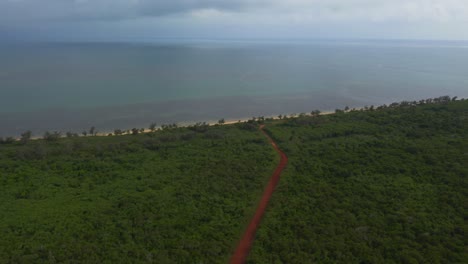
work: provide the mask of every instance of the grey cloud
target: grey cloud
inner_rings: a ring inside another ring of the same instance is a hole
[[[263,2],[263,0],[259,1],[237,0],[232,1],[214,0],[161,0],[157,1],[145,0],[0,0],[0,23],[27,21],[60,20],[79,20],[83,19],[104,20],[114,20],[134,18],[145,16],[160,16],[178,13],[182,13],[200,9],[215,9],[225,11],[238,11]]]
[[[387,20],[391,19],[402,20],[450,20],[455,19],[468,20],[468,2],[464,0],[0,0],[0,24],[4,24],[16,22],[26,22],[50,20],[54,21],[85,20],[120,20],[144,17],[156,17],[173,14],[181,14],[202,9],[213,9],[225,12],[250,12],[254,14],[267,13],[274,17],[281,16],[287,14],[299,15],[303,17],[316,17],[320,19],[350,19]]]
[[[53,38],[97,38],[118,38],[130,36],[224,37],[236,37],[264,35],[268,37],[281,37],[285,36],[304,37],[361,37],[368,38],[386,36],[406,38],[411,35],[429,38],[437,37],[444,38],[468,39],[468,32],[464,29],[468,21],[468,0],[463,0],[0,0],[0,40],[15,37],[24,36],[38,38],[49,36]]]

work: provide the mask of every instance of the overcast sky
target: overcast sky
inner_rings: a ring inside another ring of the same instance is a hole
[[[162,38],[279,38],[319,39],[326,38],[340,39],[344,38],[397,39],[435,39],[468,40],[468,0],[152,0],[0,0],[0,41],[19,40],[78,40],[82,41],[119,40],[148,40]]]

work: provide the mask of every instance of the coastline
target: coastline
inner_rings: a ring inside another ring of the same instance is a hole
[[[221,124],[217,121],[213,120],[209,120],[204,122],[197,122],[191,121],[175,123],[178,128],[186,128],[194,125],[198,123],[203,123],[209,126],[224,125],[232,125],[240,123],[245,123],[254,118],[259,118],[257,117],[245,117],[241,118],[228,118],[225,122]],[[102,131],[98,132],[94,135],[83,135],[75,132],[76,137],[89,137],[96,136],[100,137],[115,136],[120,136],[131,135],[131,129],[125,129],[123,133],[119,135],[114,134],[114,131]],[[282,116],[290,118],[293,117],[299,117],[300,115],[309,116],[314,116],[309,112],[307,113],[290,113],[282,115]],[[148,128],[144,128],[143,132],[139,132],[138,134],[150,133],[163,130],[162,125],[156,127],[155,131],[152,131]],[[262,116],[266,119],[275,120],[281,120],[278,115],[270,115],[266,116]],[[328,111],[322,111],[317,115],[328,115],[335,114],[335,111],[326,110]],[[29,140],[41,140],[45,138],[42,136],[32,136]],[[65,134],[61,131],[56,131],[61,133],[60,138],[66,138]],[[19,141],[21,137],[19,136],[13,138],[17,141]],[[356,110],[362,110],[365,108],[361,107],[359,108],[353,108]]]
[[[185,122],[175,123],[178,128],[186,128],[194,125],[197,123],[204,123],[209,126],[224,125],[232,125],[240,123],[245,123],[254,118],[259,118],[257,117],[251,117],[249,118],[245,117],[240,119],[232,118],[228,119],[223,122],[225,123],[220,123],[214,120],[210,120],[205,122]],[[308,113],[296,113],[286,114],[283,116],[294,117],[299,117],[299,115],[303,114],[310,117],[313,116],[310,112]],[[99,132],[94,136],[109,136],[110,133],[113,136],[117,136],[119,135],[114,135],[114,131],[105,131],[103,132]],[[266,119],[277,120],[282,120],[276,115],[271,115],[263,117]],[[335,111],[323,111],[318,115],[328,115],[335,114]],[[149,129],[145,127],[144,131],[139,133],[140,134],[149,133],[153,132]],[[162,126],[157,126],[155,131],[159,131],[162,130]],[[365,108],[355,108],[355,110],[362,110]],[[124,135],[131,135],[131,133],[125,133]],[[82,135],[78,135],[81,137]]]
[[[343,110],[338,108],[334,111],[329,110],[325,111],[316,110],[309,112],[263,116],[247,118],[232,118],[225,120],[224,118],[217,121],[211,120],[203,122],[184,122],[164,124],[156,126],[152,129],[148,128],[135,128],[122,130],[118,129],[111,131],[97,132],[89,133],[92,135],[88,135],[86,131],[80,134],[69,132],[64,133],[55,131],[51,133],[47,131],[45,134],[49,133],[48,136],[31,136],[30,130],[26,140],[37,140],[44,139],[55,140],[60,138],[79,137],[98,136],[102,137],[107,136],[134,135],[139,134],[150,133],[167,129],[190,127],[196,125],[216,126],[217,125],[233,125],[239,123],[243,123],[260,118],[263,120],[278,120],[286,118],[295,118],[303,116],[309,116],[330,115],[338,113],[344,113],[356,111],[374,111],[374,109],[401,107],[399,106],[408,107],[422,104],[441,103],[458,100],[464,100],[466,99],[455,97],[451,98],[448,96],[441,96],[439,97],[416,101],[407,101],[395,102],[389,105],[374,106],[356,107],[351,108],[347,107]],[[20,141],[22,137],[7,137],[5,142]],[[93,132],[95,128],[96,127],[92,127]],[[114,131],[119,130],[117,134]]]

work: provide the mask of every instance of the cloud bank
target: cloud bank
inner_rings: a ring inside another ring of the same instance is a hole
[[[198,36],[202,37],[255,36],[259,32],[266,36],[277,37],[306,36],[328,37],[353,36],[348,30],[346,35],[345,27],[352,27],[356,29],[355,37],[378,37],[387,32],[392,37],[411,37],[413,33],[416,38],[443,38],[468,39],[468,34],[463,29],[468,26],[468,1],[464,0],[228,0],[88,0],[0,0],[0,40],[2,37],[1,32],[28,36],[42,35],[47,36],[54,35],[58,38],[70,36],[69,30],[83,37],[103,36],[148,35]]]

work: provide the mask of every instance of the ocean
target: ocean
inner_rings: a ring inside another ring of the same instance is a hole
[[[468,42],[422,41],[343,41],[317,40],[313,41],[195,40],[169,40],[150,43],[36,43],[0,44],[0,136],[16,136],[27,130],[32,130],[34,135],[41,135],[45,131],[80,132],[94,125],[100,132],[145,127],[154,122],[159,124],[215,121],[222,118],[234,120],[256,116],[266,116],[291,113],[309,112],[316,109],[324,111],[346,107],[358,107],[385,104],[403,100],[415,100],[445,95],[463,97],[468,97]]]

